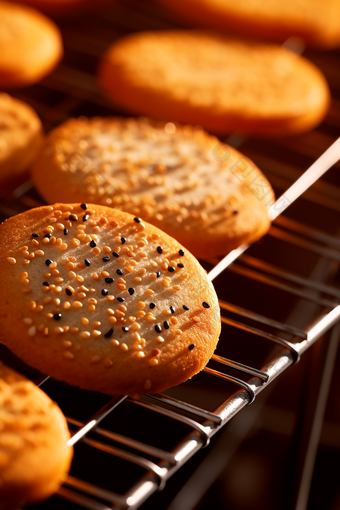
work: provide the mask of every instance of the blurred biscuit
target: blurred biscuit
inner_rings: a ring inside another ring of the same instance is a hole
[[[340,45],[340,2],[336,0],[298,0],[290,0],[283,2],[279,0],[257,0],[238,2],[230,0],[157,0],[182,20],[187,22],[192,26],[196,26],[217,29],[241,35],[283,43],[287,39],[291,37],[297,37],[301,39],[309,46],[326,49],[333,48]]]
[[[6,196],[29,177],[29,168],[42,149],[44,137],[41,122],[34,110],[27,104],[4,93],[0,93],[0,197]]]
[[[98,81],[104,93],[112,100],[131,112],[171,121],[201,125],[210,132],[223,135],[234,131],[257,136],[282,136],[310,130],[321,122],[328,109],[330,94],[326,80],[318,68],[306,59],[280,46],[239,40],[205,32],[179,30],[144,32],[129,35],[118,40],[104,54],[98,69]]]
[[[41,501],[56,492],[68,473],[73,453],[73,449],[66,444],[70,436],[65,418],[59,408],[46,394],[30,381],[10,368],[0,363],[0,510],[11,510],[25,504]]]
[[[61,35],[57,26],[49,19],[39,12],[29,7],[0,0],[0,85],[2,89],[22,87],[38,82],[53,69],[62,57],[63,51]]]

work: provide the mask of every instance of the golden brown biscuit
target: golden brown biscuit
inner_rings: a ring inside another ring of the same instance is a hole
[[[200,125],[212,133],[225,134],[235,131],[258,136],[288,135],[309,130],[318,124],[327,112],[330,96],[328,85],[322,73],[309,61],[280,46],[243,41],[197,31],[178,31],[143,32],[127,36],[117,41],[106,51],[98,68],[98,78],[100,86],[108,97],[124,106],[129,111],[166,120]]]
[[[57,204],[33,209],[5,221],[0,227],[0,236],[3,241],[0,250],[0,307],[1,341],[26,362],[52,376],[83,388],[114,394],[139,395],[146,392],[158,392],[184,381],[201,370],[213,354],[220,331],[220,314],[216,293],[204,270],[193,256],[176,241],[153,226],[143,223],[140,218],[107,207],[82,204],[74,205]]]
[[[302,39],[307,45],[319,48],[332,48],[340,45],[340,0],[290,0],[283,2],[279,0],[245,0],[237,2],[230,0],[158,0],[162,5],[192,25],[223,30],[248,37],[254,37],[283,43],[289,37],[297,37]]]
[[[39,81],[53,69],[61,58],[63,53],[62,42],[60,31],[54,23],[39,12],[29,7],[0,0],[0,88],[22,87]]]
[[[66,444],[70,436],[65,418],[57,405],[41,390],[30,381],[12,369],[0,363],[0,510],[11,510],[19,505],[40,501],[50,496],[56,492],[68,473],[73,453],[73,449]]]
[[[29,105],[10,96],[4,93],[0,93],[0,197],[4,197],[29,177],[29,168],[42,149],[44,136],[40,119],[35,112]]]
[[[237,151],[223,144],[200,129],[144,119],[102,118],[82,118],[69,120],[50,133],[47,144],[32,168],[32,177],[38,190],[48,203],[55,203],[58,197],[65,202],[84,201],[112,206],[142,217],[168,233],[189,249],[198,259],[224,254],[245,242],[252,242],[262,236],[269,228],[268,209],[273,200],[273,192],[269,183],[254,164]]]

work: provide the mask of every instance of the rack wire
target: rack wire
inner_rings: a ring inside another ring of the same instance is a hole
[[[340,240],[336,226],[340,217],[340,189],[336,171],[340,163],[336,163],[333,169],[311,187],[281,215],[276,218],[268,234],[260,241],[249,247],[229,264],[214,279],[222,314],[222,333],[218,348],[205,369],[192,380],[162,394],[144,396],[138,401],[125,396],[111,397],[72,388],[20,364],[20,369],[30,375],[59,404],[66,415],[72,435],[70,443],[75,446],[75,456],[71,472],[58,494],[38,508],[52,509],[56,505],[69,503],[72,509],[86,508],[90,510],[137,509],[157,491],[163,489],[170,478],[202,448],[240,411],[255,400],[257,395],[300,358],[306,350],[337,322],[339,317],[340,291],[331,279],[337,274],[340,258]],[[64,37],[65,59],[53,73],[37,85],[18,91],[13,95],[30,103],[42,118],[46,132],[71,116],[126,114],[118,105],[109,104],[98,90],[94,79],[97,60],[110,42],[125,34],[136,30],[170,28],[178,25],[168,14],[151,1],[140,2],[133,0],[58,20]],[[270,141],[251,140],[230,136],[229,143],[240,146],[243,153],[252,158],[268,177],[278,195],[285,192],[312,162],[334,142],[340,123],[340,52],[329,52],[324,59],[318,54],[309,54],[325,73],[332,89],[333,100],[328,116],[318,129],[304,135]],[[31,184],[27,181],[0,205],[2,219],[43,203]],[[0,355],[14,366],[21,363],[1,346]],[[220,261],[216,260],[201,261],[209,274]]]

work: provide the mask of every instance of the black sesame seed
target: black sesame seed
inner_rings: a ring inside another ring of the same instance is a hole
[[[49,282],[45,281],[43,283],[44,286],[48,287],[50,285]]]
[[[94,248],[95,246],[96,248],[96,243],[93,239],[90,243],[90,247]]]
[[[103,263],[104,262],[108,262],[110,259],[110,257],[108,256],[106,256],[102,258]]]
[[[92,264],[91,263],[89,259],[85,259],[84,261],[87,267],[88,267]]]
[[[60,320],[62,316],[60,313],[56,313],[56,315],[55,313],[53,317],[54,319],[55,320]]]
[[[47,259],[45,262],[45,263],[48,267],[51,263],[52,264],[53,261],[51,259]]]
[[[232,215],[237,215],[239,211],[237,210],[233,210],[232,213]]]
[[[131,288],[128,289],[129,294],[132,295],[134,294],[135,290],[135,289],[131,287]]]
[[[173,266],[169,266],[168,269],[168,271],[172,273],[173,271],[174,273],[175,269]]]
[[[155,326],[155,331],[158,333],[160,333],[162,330],[161,326],[158,324],[156,325]]]
[[[204,308],[210,308],[210,306],[207,302],[203,302],[202,305]]]
[[[175,309],[174,306],[170,306],[170,310],[172,314],[175,313]]]
[[[188,309],[189,311],[189,307],[187,305],[183,305],[183,309],[187,311]]]
[[[106,333],[105,333],[104,337],[106,338],[110,338],[114,332],[114,328],[112,328]]]
[[[34,238],[38,238],[39,236],[39,234],[33,233],[30,235]]]
[[[121,241],[123,245],[126,241],[126,238],[122,237],[121,236]]]
[[[119,257],[119,254],[116,252],[112,252],[112,255],[117,258]]]
[[[156,307],[156,304],[152,302],[152,303],[149,304],[149,306],[152,310],[153,309]]]
[[[123,275],[124,274],[122,269],[117,269],[116,272],[118,275]]]
[[[84,222],[88,220],[89,219],[89,215],[87,214],[86,214],[82,217],[82,221],[84,221]]]
[[[77,221],[76,217],[74,215],[70,215],[69,218],[70,221]]]
[[[110,292],[106,289],[102,289],[101,294],[104,296],[108,295],[108,292]]]
[[[163,250],[163,247],[159,246],[157,248],[157,252],[160,254],[162,254]]]
[[[72,291],[70,289],[66,288],[65,291],[68,296],[71,296],[72,295]]]
[[[110,283],[109,284],[114,282],[114,279],[111,277],[106,277],[105,280],[106,283]]]
[[[87,205],[83,203],[79,206],[84,210],[88,209],[87,208]]]
[[[195,348],[195,344],[191,344],[188,346],[188,350],[193,350]]]
[[[127,327],[122,327],[123,332],[128,332],[129,330],[129,328]]]
[[[67,235],[68,234],[68,230],[66,227],[64,230],[64,235]]]
[[[120,302],[124,302],[125,300],[126,299],[122,297],[118,297],[117,300]]]
[[[137,217],[135,217],[134,220],[136,223],[140,223],[141,221],[142,220]]]
[[[180,268],[184,268],[184,265],[182,263],[178,263],[177,266]]]
[[[160,271],[156,272],[157,279],[158,278],[159,278],[161,274],[161,272]]]
[[[164,321],[163,324],[165,329],[169,329],[170,326],[168,321]]]
[[[47,234],[42,237],[47,238],[51,238],[52,236],[52,234],[50,233]]]
[[[179,252],[179,254],[180,256],[184,256],[184,250],[180,249]]]

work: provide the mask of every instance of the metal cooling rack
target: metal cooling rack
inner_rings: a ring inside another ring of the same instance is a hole
[[[214,284],[220,299],[223,328],[218,348],[205,369],[193,379],[160,395],[145,395],[138,401],[122,396],[113,398],[73,388],[32,371],[1,347],[0,355],[13,366],[28,374],[58,403],[66,415],[73,436],[69,442],[75,446],[75,455],[70,475],[56,496],[35,508],[50,510],[56,508],[101,510],[118,509],[138,509],[154,492],[164,488],[166,482],[202,448],[208,445],[214,435],[278,376],[298,360],[303,353],[330,328],[335,324],[339,317],[340,290],[334,282],[340,259],[340,241],[338,227],[340,216],[340,186],[337,165],[313,185],[281,215],[276,218],[268,234],[218,271],[218,260],[201,261],[211,277],[216,272]],[[39,114],[47,131],[71,116],[126,114],[116,105],[109,104],[97,89],[94,76],[97,61],[106,46],[120,36],[136,30],[169,28],[177,26],[162,9],[151,2],[128,1],[91,12],[57,20],[64,37],[65,59],[53,73],[37,85],[17,91],[14,95],[30,103]],[[340,126],[340,52],[330,52],[325,55],[309,54],[326,74],[332,89],[333,99],[329,114],[318,130],[299,136],[271,141],[248,140],[233,136],[228,141],[254,160],[267,176],[279,197],[334,141]],[[29,182],[25,182],[0,208],[1,219],[43,203]]]

